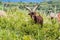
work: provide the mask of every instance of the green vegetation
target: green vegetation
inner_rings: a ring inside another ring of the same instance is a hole
[[[47,18],[47,14],[45,11],[46,14],[42,13],[44,12],[39,12],[42,10],[40,9],[45,10],[45,7],[46,7],[47,10],[49,8],[47,7],[48,5],[46,2],[47,6],[44,7],[43,5],[43,7],[44,9],[40,8],[42,9],[37,8],[40,10],[38,12],[40,13],[38,14],[42,16],[44,20],[43,26],[41,29],[40,24],[35,24],[34,22],[28,14],[29,13],[25,8],[24,10],[20,8],[21,9],[16,8],[18,9],[15,8],[15,9],[10,6],[6,8],[7,12],[6,10],[7,16],[8,17],[0,17],[0,40],[60,40],[60,25],[56,19],[54,18],[52,21],[49,17],[49,15]],[[23,5],[24,3],[21,4]],[[42,2],[41,4],[43,4]],[[32,7],[32,4],[31,5]],[[2,8],[2,7],[1,6],[1,8]],[[10,8],[9,9],[9,7],[10,7]],[[22,6],[22,7],[23,7],[23,6]]]
[[[40,14],[43,15],[43,18],[44,18],[44,25],[43,25],[43,28],[41,28],[39,24],[35,24],[34,21],[30,18],[30,16],[28,15],[28,11],[25,11],[25,10],[22,11],[22,10],[17,10],[16,12],[15,11],[13,11],[13,14],[11,13],[11,11],[7,11],[7,15],[8,15],[8,17],[0,17],[0,40],[56,40],[56,39],[59,39],[60,36],[60,28],[58,22],[55,19],[54,20],[52,20],[52,22],[51,21],[47,16],[45,16],[45,14]],[[53,22],[53,23],[52,23]]]

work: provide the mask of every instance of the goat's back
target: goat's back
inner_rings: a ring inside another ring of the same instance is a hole
[[[35,16],[35,19],[34,20],[38,23],[42,24],[43,22],[43,18],[40,16]]]

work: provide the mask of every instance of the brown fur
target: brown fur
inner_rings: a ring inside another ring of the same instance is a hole
[[[56,18],[58,21],[59,23],[60,21],[60,11],[57,15],[56,13]]]
[[[43,25],[43,18],[39,15],[37,15],[36,10],[39,5],[35,5],[35,7],[33,9],[29,7],[24,6],[29,10],[30,13],[29,14],[31,17],[35,22],[36,23],[41,24],[41,28]]]
[[[32,17],[31,18],[35,21],[35,23],[41,24],[41,28],[43,25],[43,19],[39,14],[38,16],[36,12],[32,12],[28,14]]]

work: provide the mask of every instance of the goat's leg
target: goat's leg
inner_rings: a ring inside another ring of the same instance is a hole
[[[43,22],[39,23],[41,24],[41,29],[43,26]]]
[[[38,21],[35,21],[35,25],[37,22]]]

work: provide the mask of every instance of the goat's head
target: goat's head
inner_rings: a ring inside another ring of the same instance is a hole
[[[36,10],[38,6],[39,5],[34,5],[36,6],[32,9],[29,7],[25,7],[29,10],[29,14],[27,14],[31,16],[36,15]]]

